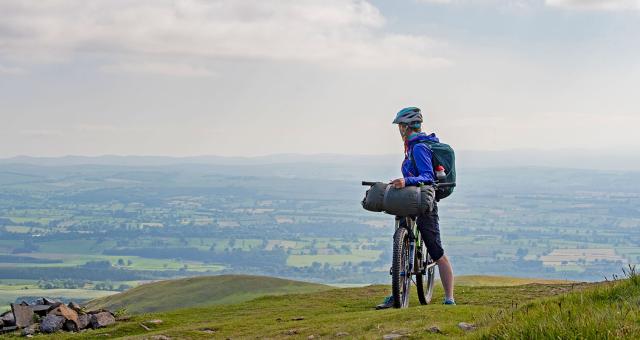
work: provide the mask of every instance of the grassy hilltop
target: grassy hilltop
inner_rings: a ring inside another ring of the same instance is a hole
[[[241,339],[250,338],[307,339],[311,334],[316,338],[336,338],[340,332],[347,338],[381,339],[384,335],[393,333],[412,338],[540,339],[557,338],[638,338],[640,334],[640,278],[635,276],[621,281],[597,283],[529,283],[523,280],[474,276],[469,282],[480,282],[484,285],[465,285],[466,278],[462,278],[456,288],[458,306],[446,306],[439,304],[442,294],[441,290],[436,291],[433,305],[419,306],[414,292],[409,309],[376,311],[372,308],[389,292],[389,287],[380,285],[357,288],[330,289],[309,293],[300,293],[262,297],[234,304],[193,307],[157,313],[140,314],[109,328],[77,334],[57,334],[56,338],[72,339],[79,338],[106,338],[149,339],[160,334],[174,339],[225,338]],[[479,327],[474,331],[463,331],[457,326],[461,321],[475,324]],[[153,319],[163,319],[161,324],[144,323]],[[428,329],[436,326],[442,333],[434,333]],[[145,330],[140,323],[144,324],[151,330]],[[493,285],[487,285],[493,279]]]
[[[188,307],[194,307],[210,305],[239,303],[267,295],[278,295],[296,293],[308,293],[327,290],[332,288],[326,285],[259,276],[235,275],[219,275],[221,276],[198,277],[161,281],[142,285],[118,294],[93,300],[86,305],[90,309],[106,308],[114,311],[124,307],[130,313],[138,314],[144,312],[156,312]]]

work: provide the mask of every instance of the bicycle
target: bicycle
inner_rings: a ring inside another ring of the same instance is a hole
[[[392,265],[390,269],[390,274],[392,278],[392,286],[393,308],[407,308],[409,305],[409,294],[412,280],[415,275],[414,283],[416,287],[419,301],[421,305],[426,305],[431,302],[435,278],[435,268],[437,264],[430,256],[427,251],[416,223],[416,217],[406,216],[396,216],[395,221],[395,230],[393,240],[393,248]],[[435,189],[447,187],[454,187],[456,183],[437,183],[433,185]],[[376,184],[376,182],[371,182],[363,181],[362,186],[371,186]],[[401,223],[404,218],[405,224]]]

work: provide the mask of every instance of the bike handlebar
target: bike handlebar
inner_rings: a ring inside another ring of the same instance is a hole
[[[436,188],[447,188],[456,187],[456,183],[435,183],[432,185]],[[362,181],[362,185],[365,186],[372,186],[379,182]]]

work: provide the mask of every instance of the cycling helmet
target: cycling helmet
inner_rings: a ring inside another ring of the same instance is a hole
[[[408,107],[401,110],[397,113],[396,117],[393,122],[393,124],[405,124],[411,127],[419,127],[423,121],[423,117],[419,108],[415,107]]]

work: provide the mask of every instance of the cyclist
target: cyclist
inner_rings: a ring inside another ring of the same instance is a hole
[[[415,186],[420,183],[432,184],[436,181],[432,165],[432,152],[422,141],[428,140],[438,142],[438,139],[434,133],[428,135],[421,130],[423,119],[420,109],[416,107],[407,107],[398,112],[392,124],[398,124],[399,131],[404,143],[405,157],[401,167],[403,178],[399,178],[390,182],[396,188],[402,188],[406,186]],[[435,201],[432,211],[418,216],[416,222],[431,258],[437,263],[445,294],[444,305],[455,305],[453,293],[454,277],[452,267],[443,249],[440,236],[438,209]],[[389,295],[384,302],[375,308],[379,309],[389,308],[393,306],[393,299]],[[414,157],[415,163],[409,158]],[[406,224],[404,219],[400,222]]]

